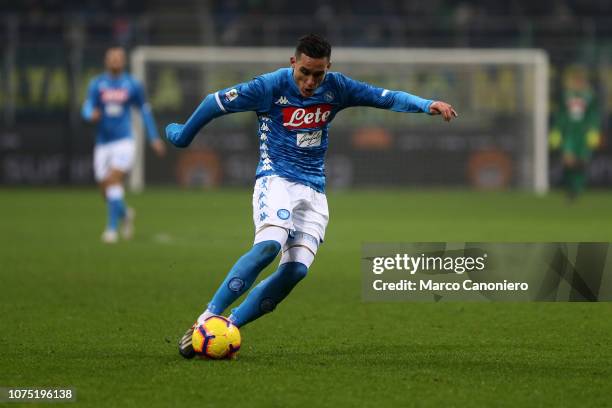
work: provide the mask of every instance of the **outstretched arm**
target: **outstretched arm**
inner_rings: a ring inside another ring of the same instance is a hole
[[[406,92],[389,90],[381,88],[343,76],[341,79],[345,88],[347,96],[345,102],[346,107],[355,106],[368,106],[400,112],[422,112],[434,115],[442,115],[445,121],[449,121],[458,114],[450,104],[440,101],[428,100]]]
[[[166,152],[165,146],[159,136],[155,120],[149,103],[147,103],[143,87],[139,82],[135,82],[135,92],[133,102],[140,110],[149,143],[156,154],[160,157],[164,156]]]
[[[81,113],[82,117],[87,121],[94,123],[100,120],[101,116],[100,105],[99,100],[94,81],[91,81],[88,88],[87,96],[82,106]]]
[[[192,141],[201,128],[214,119],[225,114],[237,112],[252,111],[263,111],[270,103],[271,94],[260,76],[251,81],[231,87],[207,96],[189,118],[185,124],[173,123],[169,124],[166,128],[166,138],[174,145],[178,147],[187,147]]]
[[[185,124],[171,123],[166,128],[166,138],[174,145],[181,148],[186,147],[190,144],[200,129],[215,118],[220,116],[225,113],[215,99],[216,94],[218,98],[218,93],[214,94],[209,94],[192,114]]]

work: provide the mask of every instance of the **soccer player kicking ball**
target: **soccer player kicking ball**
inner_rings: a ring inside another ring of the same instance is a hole
[[[211,316],[220,314],[239,297],[249,289],[260,272],[273,261],[282,249],[282,254],[278,269],[254,288],[237,308],[233,309],[229,318],[236,326],[241,327],[273,310],[306,275],[323,240],[329,216],[325,190],[324,157],[328,146],[328,127],[339,111],[352,106],[369,106],[401,112],[424,112],[435,115],[440,114],[447,122],[458,115],[452,106],[444,102],[428,100],[403,92],[384,89],[354,80],[338,72],[329,72],[331,61],[331,46],[325,39],[313,34],[300,38],[294,55],[290,59],[291,67],[282,69],[256,77],[252,81],[236,85],[207,96],[185,124],[172,123],[166,127],[166,138],[177,147],[187,147],[200,129],[213,119],[234,112],[253,111],[257,113],[260,154],[253,197],[253,218],[255,226],[254,246],[236,262],[195,324],[184,335],[179,342],[179,352],[185,359],[196,356],[191,344],[193,329]]]
[[[97,124],[97,134],[94,152],[94,174],[106,201],[108,210],[107,226],[101,238],[104,243],[116,243],[119,237],[118,232],[120,222],[123,239],[130,239],[133,233],[134,210],[125,206],[123,184],[126,174],[132,169],[135,153],[135,145],[132,133],[130,107],[135,106],[140,109],[152,148],[159,157],[165,155],[165,145],[159,137],[153,116],[149,106],[146,102],[142,86],[124,70],[126,58],[125,52],[121,47],[109,48],[105,55],[106,72],[93,79],[89,85],[87,97],[82,108],[82,115],[85,120]]]

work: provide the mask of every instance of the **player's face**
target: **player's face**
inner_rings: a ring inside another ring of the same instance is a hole
[[[568,89],[576,91],[580,91],[584,90],[588,88],[588,83],[585,76],[580,74],[573,74],[575,75],[571,76],[568,82]]]
[[[125,66],[126,57],[125,52],[122,48],[111,48],[106,52],[105,61],[105,65],[108,71],[116,75],[122,72]]]
[[[323,81],[327,72],[331,65],[331,64],[328,58],[312,58],[304,54],[300,54],[299,57],[292,56],[290,60],[293,71],[293,75],[300,92],[303,97],[311,97]]]

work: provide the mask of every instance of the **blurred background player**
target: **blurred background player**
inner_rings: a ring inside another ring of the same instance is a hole
[[[311,34],[300,38],[294,55],[290,59],[291,68],[284,68],[257,77],[249,82],[236,85],[207,96],[185,124],[170,124],[166,129],[167,139],[177,147],[187,147],[199,130],[213,119],[228,113],[251,111],[257,112],[260,155],[253,198],[253,216],[255,227],[254,246],[237,261],[193,327],[187,330],[179,342],[179,352],[188,359],[195,356],[191,342],[193,329],[211,316],[220,314],[251,287],[260,272],[272,262],[282,249],[282,255],[278,269],[254,288],[237,308],[233,309],[229,318],[236,326],[240,327],[273,310],[306,275],[323,240],[329,216],[325,188],[324,159],[328,144],[328,126],[337,113],[346,108],[356,106],[369,106],[400,112],[424,112],[435,115],[440,114],[447,122],[457,115],[453,108],[445,102],[428,100],[400,91],[392,91],[356,81],[338,72],[328,72],[331,65],[331,45],[322,37]]]
[[[134,210],[126,206],[124,199],[124,181],[126,174],[132,169],[135,153],[135,145],[132,128],[130,107],[134,106],[140,109],[150,144],[155,153],[160,157],[165,154],[165,145],[159,137],[154,119],[149,104],[145,101],[143,86],[125,71],[126,55],[123,48],[113,47],[106,50],[105,61],[106,72],[93,79],[89,85],[87,97],[82,108],[82,115],[85,120],[98,124],[94,152],[94,176],[100,187],[107,204],[107,224],[101,238],[104,243],[114,243],[118,241],[118,231],[120,224],[123,238],[128,240],[133,234]]]
[[[562,98],[562,102],[556,115],[551,135],[551,146],[560,147],[562,152],[563,174],[564,186],[570,199],[574,199],[584,190],[587,180],[586,173],[588,164],[593,150],[600,145],[600,117],[596,98],[589,82],[587,70],[581,67],[573,67],[568,72],[564,80],[564,88]]]

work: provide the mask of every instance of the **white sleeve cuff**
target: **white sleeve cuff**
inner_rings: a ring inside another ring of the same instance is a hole
[[[218,105],[223,112],[227,112],[220,100],[219,93],[217,92],[215,92],[214,97],[215,95],[215,99]]]

